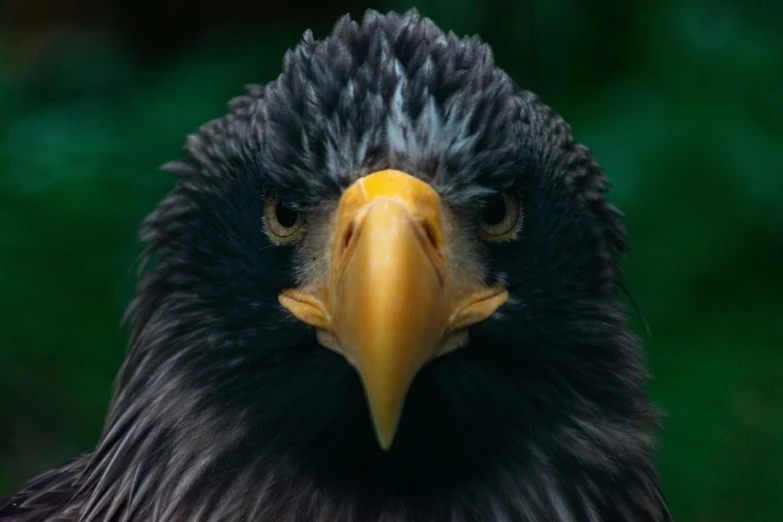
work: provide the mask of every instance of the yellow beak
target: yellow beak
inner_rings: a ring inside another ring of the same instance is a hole
[[[466,328],[487,318],[506,302],[509,293],[501,286],[488,287],[480,281],[459,280],[450,273],[443,211],[438,194],[426,183],[401,171],[386,170],[358,179],[341,197],[332,240],[330,274],[321,281],[312,281],[300,288],[285,290],[279,297],[280,303],[301,320],[317,328],[320,343],[342,354],[357,370],[363,383],[378,440],[384,450],[391,446],[410,385],[421,368],[436,357],[460,346],[467,338]]]

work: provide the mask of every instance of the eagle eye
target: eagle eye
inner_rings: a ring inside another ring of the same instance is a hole
[[[267,233],[272,240],[279,244],[285,244],[290,243],[301,237],[304,231],[305,220],[302,212],[295,210],[287,205],[285,201],[280,199],[276,196],[271,194],[266,197],[265,202],[264,221]]]
[[[514,238],[521,227],[523,215],[523,199],[521,190],[518,186],[514,185],[485,199],[480,218],[479,226],[482,239],[491,242],[500,242],[509,240]]]

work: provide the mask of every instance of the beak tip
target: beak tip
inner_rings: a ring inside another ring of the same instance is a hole
[[[375,430],[379,446],[383,451],[388,451],[391,449],[395,436],[396,431],[396,427],[384,429],[376,425]]]
[[[404,393],[401,398],[396,392],[394,399],[388,402],[378,400],[380,394],[375,390],[372,391],[368,390],[367,399],[368,398],[370,418],[377,441],[382,450],[387,451],[391,448],[397,432],[403,406],[404,398]]]

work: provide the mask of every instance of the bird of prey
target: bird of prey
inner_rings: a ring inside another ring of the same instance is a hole
[[[655,464],[658,413],[646,394],[647,369],[640,341],[629,328],[617,258],[627,247],[621,213],[605,199],[608,182],[588,148],[575,141],[566,122],[494,64],[490,48],[480,40],[446,33],[414,10],[403,14],[367,12],[360,23],[344,16],[323,41],[306,32],[299,46],[286,54],[281,76],[267,85],[252,85],[229,103],[228,115],[206,124],[188,139],[182,158],[162,167],[176,176],[176,185],[141,226],[149,260],[129,309],[131,337],[101,437],[94,450],[32,480],[0,506],[2,522],[183,522],[190,521],[425,522],[522,521],[545,522],[657,522],[670,520]]]

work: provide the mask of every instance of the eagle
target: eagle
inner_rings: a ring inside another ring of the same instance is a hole
[[[228,113],[189,135],[181,157],[161,167],[176,179],[172,189],[144,221],[139,234],[146,245],[138,285],[127,309],[131,335],[102,432],[94,449],[30,481],[0,505],[1,522],[409,522],[659,522],[671,520],[659,482],[656,459],[660,414],[646,392],[649,371],[640,339],[631,331],[618,261],[627,248],[622,213],[605,199],[610,184],[589,149],[575,140],[568,124],[531,92],[522,89],[494,63],[490,47],[477,37],[457,37],[414,10],[402,14],[367,11],[360,22],[342,16],[326,39],[316,40],[310,31],[285,55],[281,76],[265,85],[250,85],[228,104]]]

